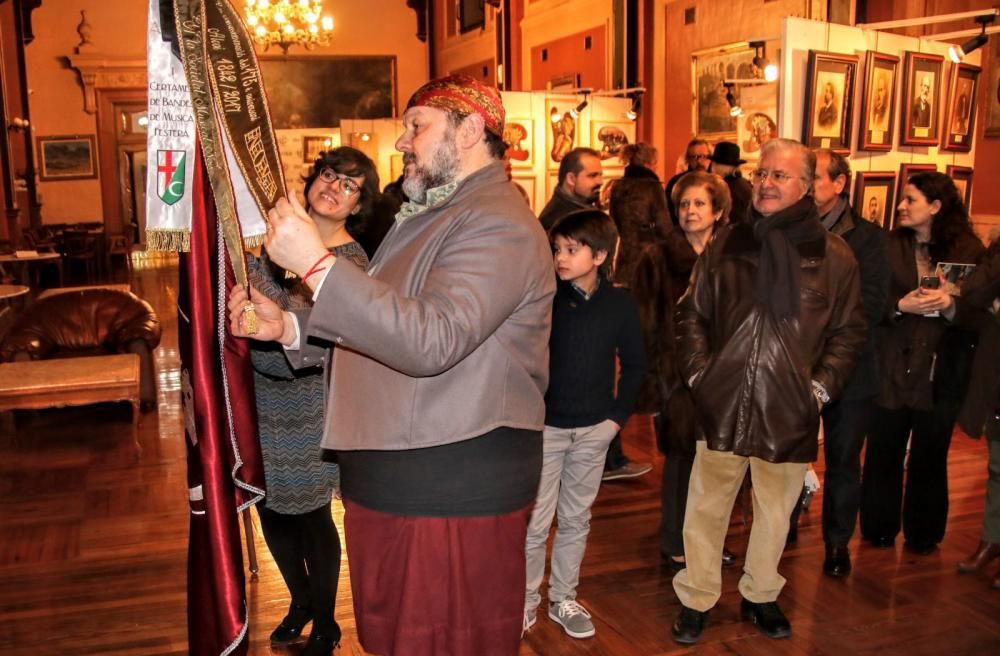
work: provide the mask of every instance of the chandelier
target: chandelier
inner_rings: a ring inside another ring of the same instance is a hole
[[[252,31],[254,41],[268,49],[272,45],[278,45],[286,55],[290,46],[301,45],[307,49],[328,45],[333,27],[333,18],[327,15],[322,17],[322,0],[246,0],[246,22]]]

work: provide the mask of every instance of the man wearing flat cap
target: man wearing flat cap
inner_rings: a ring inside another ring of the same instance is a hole
[[[366,273],[328,256],[312,224],[293,195],[270,211],[266,247],[273,261],[303,278],[314,292],[314,308],[294,315],[277,311],[263,296],[251,291],[260,326],[254,338],[280,341],[297,367],[315,365],[328,356],[322,342],[339,345],[332,352],[324,447],[336,452],[341,471],[345,530],[359,637],[365,651],[380,654],[516,654],[523,615],[526,528],[540,475],[552,299],[555,289],[550,248],[540,225],[504,173],[504,112],[499,93],[466,76],[451,76],[424,84],[410,99],[403,117],[405,131],[395,145],[404,155],[407,198]],[[247,293],[236,286],[229,302],[233,332],[246,336],[240,309]]]

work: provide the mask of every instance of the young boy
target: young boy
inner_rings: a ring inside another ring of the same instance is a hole
[[[536,622],[536,610],[540,602],[539,588],[545,569],[546,542],[554,514],[558,509],[558,526],[553,545],[548,593],[550,617],[573,638],[593,637],[595,630],[589,612],[576,601],[576,589],[588,534],[591,508],[600,485],[608,444],[630,416],[646,370],[637,306],[627,290],[612,286],[610,272],[618,234],[610,218],[599,210],[580,210],[567,215],[550,229],[558,287],[554,300],[550,352],[550,379],[546,399],[546,414],[543,438],[543,465],[539,489],[528,530],[526,546],[526,592],[524,630]],[[615,396],[616,355],[622,372]]]

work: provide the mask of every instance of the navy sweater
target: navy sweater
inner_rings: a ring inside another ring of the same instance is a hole
[[[593,425],[610,418],[623,427],[632,412],[645,374],[646,365],[637,304],[626,289],[612,286],[608,281],[604,279],[588,300],[569,283],[560,282],[554,300],[550,349],[550,377],[546,400],[546,425],[561,428],[576,428]],[[615,390],[615,355],[620,360],[621,374],[616,397]]]

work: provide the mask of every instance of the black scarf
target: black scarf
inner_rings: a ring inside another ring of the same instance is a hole
[[[799,244],[824,238],[826,233],[818,218],[814,200],[811,195],[807,195],[791,206],[766,217],[759,213],[755,208],[751,208],[751,223],[754,235],[761,244],[760,260],[754,283],[756,304],[760,307],[769,309],[777,319],[797,317],[799,312],[800,286],[800,261],[797,248]]]

